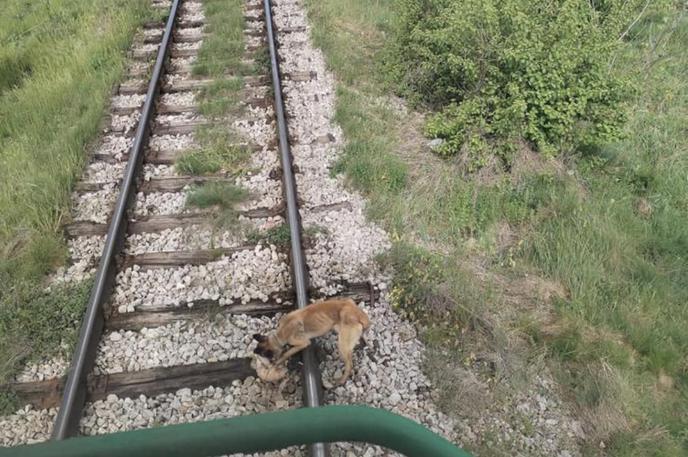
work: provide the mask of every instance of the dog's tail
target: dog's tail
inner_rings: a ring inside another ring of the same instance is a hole
[[[370,320],[368,316],[364,311],[359,309],[360,314],[359,319],[359,321],[363,328],[363,330],[366,330],[370,325]]]

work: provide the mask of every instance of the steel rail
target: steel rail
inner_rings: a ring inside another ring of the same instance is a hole
[[[127,209],[134,194],[135,180],[143,160],[143,151],[150,132],[150,122],[155,106],[155,98],[160,89],[160,83],[164,70],[164,64],[168,54],[180,1],[173,0],[163,37],[157,56],[133,143],[108,231],[106,240],[82,323],[77,344],[72,359],[63,393],[61,405],[53,426],[52,440],[61,440],[76,435],[87,393],[86,379],[94,365],[97,346],[104,326],[103,306],[111,294],[116,271],[115,258],[122,246],[127,227]]]
[[[295,180],[292,167],[292,156],[289,143],[287,125],[284,109],[279,66],[276,49],[271,7],[271,0],[264,0],[265,18],[271,66],[271,72],[274,96],[274,103],[278,128],[284,190],[287,207],[288,224],[290,229],[291,247],[290,257],[296,297],[296,304],[299,309],[306,307],[309,303],[308,290],[308,278],[301,239],[301,223],[299,214]],[[309,408],[321,406],[321,378],[316,358],[314,345],[312,344],[302,352],[303,369],[302,374],[302,380],[304,388],[304,404]],[[323,443],[314,443],[309,446],[310,456],[315,457],[325,457],[329,455],[328,447]]]

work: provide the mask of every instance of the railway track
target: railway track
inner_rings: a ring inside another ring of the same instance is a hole
[[[31,364],[10,388],[26,406],[9,419],[0,419],[0,445],[11,445],[81,434],[88,435],[297,407],[319,403],[364,403],[395,410],[449,433],[452,424],[432,408],[428,383],[420,369],[422,350],[412,327],[393,313],[386,297],[387,276],[378,270],[375,258],[390,246],[384,231],[364,219],[365,202],[330,173],[344,144],[340,128],[334,123],[334,79],[325,69],[323,56],[311,47],[305,14],[298,0],[244,0],[244,53],[241,63],[251,66],[269,54],[271,63],[247,74],[228,67],[221,78],[242,82],[238,104],[232,115],[218,118],[203,114],[201,93],[218,81],[195,73],[194,64],[209,32],[202,2],[176,0],[171,3],[154,0],[154,6],[171,10],[167,23],[148,23],[131,52],[128,76],[113,96],[109,119],[82,179],[75,187],[72,221],[64,227],[71,253],[71,263],[52,278],[56,282],[76,282],[95,276],[95,283],[73,361],[55,360]],[[340,374],[334,338],[323,339],[325,350],[308,352],[299,366],[278,387],[259,382],[251,365],[252,334],[274,328],[277,314],[331,295],[350,296],[365,307],[375,323],[356,356],[359,369],[348,387],[333,387],[329,382]],[[209,126],[226,128],[249,159],[239,173],[223,170],[199,176],[181,173],[175,165],[185,154],[198,150],[198,133]],[[236,204],[231,225],[217,225],[218,209],[189,206],[189,196],[208,185],[246,188],[249,197]],[[326,455],[323,446],[312,447],[311,455]],[[321,395],[319,368],[327,390]],[[364,455],[387,455],[367,448]]]
[[[255,374],[249,359],[250,334],[274,326],[272,315],[309,303],[306,270],[301,242],[301,226],[275,49],[267,42],[274,39],[268,3],[247,2],[244,9],[247,42],[245,59],[249,61],[266,49],[272,53],[270,72],[244,77],[242,112],[230,127],[239,132],[242,146],[252,150],[252,173],[240,176],[218,173],[208,176],[181,175],[173,168],[177,158],[195,144],[194,133],[204,126],[227,119],[210,119],[200,114],[197,94],[214,81],[193,76],[193,63],[203,42],[205,22],[201,3],[174,0],[166,24],[149,23],[132,54],[129,79],[118,87],[103,139],[75,190],[73,222],[65,227],[73,263],[56,277],[57,281],[77,281],[89,275],[98,260],[95,283],[68,375],[11,385],[21,401],[46,410],[60,406],[51,435],[58,440],[79,434],[97,432],[99,403],[147,397],[173,392],[189,397],[192,390],[214,389],[249,381],[245,394],[250,396]],[[245,186],[252,194],[239,210],[239,220],[259,241],[248,242],[245,227],[216,227],[213,210],[194,210],[185,203],[190,192],[210,183]],[[318,367],[311,352],[304,359],[304,403],[315,406],[320,402]],[[373,300],[375,292],[368,283],[340,284],[339,293],[360,300]],[[276,246],[259,236],[288,222],[291,228],[288,241]],[[294,71],[284,74],[291,81],[308,81],[316,75]],[[323,204],[309,210],[323,213],[338,206]],[[278,408],[296,403],[283,399],[275,402]],[[317,448],[312,454],[324,456],[324,448]],[[286,387],[295,396],[296,386]],[[314,141],[330,142],[329,136]],[[151,74],[149,82],[141,77]]]

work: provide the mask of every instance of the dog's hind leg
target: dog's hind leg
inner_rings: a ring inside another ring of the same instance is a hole
[[[351,374],[353,366],[352,355],[353,357],[353,350],[362,334],[363,328],[361,324],[356,324],[351,326],[345,325],[340,326],[340,330],[338,336],[338,345],[341,357],[345,365],[344,375],[337,381],[337,384],[344,384]]]

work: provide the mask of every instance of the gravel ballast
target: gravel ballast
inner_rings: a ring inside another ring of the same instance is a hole
[[[73,219],[76,221],[88,221],[103,224],[107,222],[109,218],[117,198],[119,186],[113,183],[103,185],[102,190],[72,195],[72,207]]]
[[[15,446],[23,444],[31,444],[49,439],[53,423],[57,413],[57,408],[45,409],[36,409],[27,405],[11,415],[5,416],[0,416],[0,446]]]
[[[78,282],[91,277],[94,273],[105,243],[105,236],[81,236],[69,240],[68,245],[70,256],[70,263],[66,266],[58,268],[54,275],[50,278],[52,283],[67,282]]]
[[[179,322],[154,328],[131,331],[127,330],[111,332],[104,336],[99,347],[96,362],[96,371],[100,373],[113,373],[127,371],[135,371],[162,366],[166,367],[222,361],[235,358],[250,357],[252,350],[252,334],[257,333],[265,333],[275,327],[279,316],[267,317],[255,317],[244,315],[220,315],[208,319],[204,318],[190,322]]]
[[[271,296],[287,289],[290,283],[289,273],[285,255],[278,252],[275,246],[265,246],[257,245],[254,249],[242,250],[203,265],[187,265],[169,268],[160,268],[145,270],[136,265],[118,273],[113,298],[114,305],[120,313],[142,310],[162,309],[183,305],[191,307],[196,300],[217,300],[221,306],[237,302],[246,303],[252,300],[267,301]]]
[[[282,389],[266,389],[260,380],[250,377],[242,381],[234,381],[231,386],[223,388],[211,387],[201,390],[181,389],[175,393],[158,395],[153,397],[141,396],[137,398],[127,398],[121,399],[114,395],[100,401],[89,404],[81,421],[81,430],[84,435],[92,435],[166,425],[224,418],[290,408],[298,405],[300,394],[298,384],[298,376],[293,375],[287,378]]]
[[[130,149],[133,144],[133,138],[127,138],[121,135],[115,134],[109,134],[103,138],[102,142],[96,150],[96,154],[101,154],[107,156],[111,156],[117,160],[121,160],[123,155],[129,152]]]

